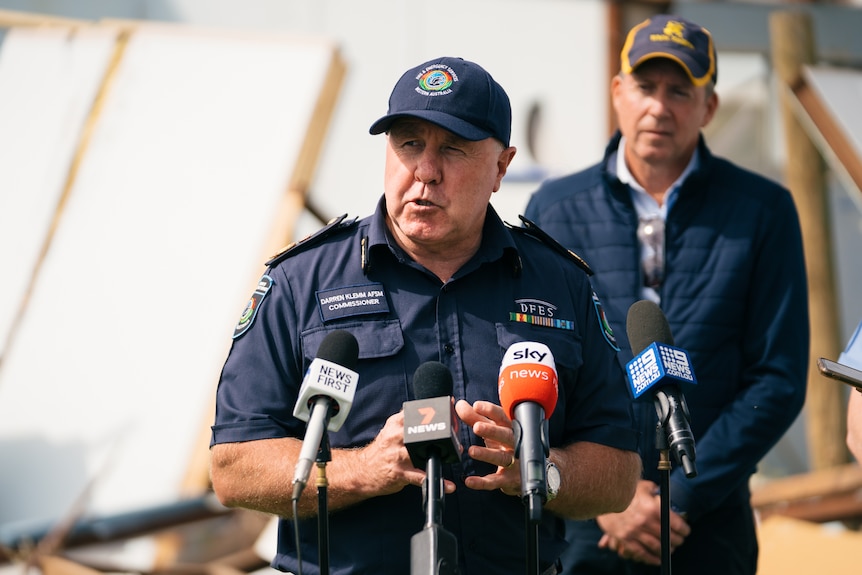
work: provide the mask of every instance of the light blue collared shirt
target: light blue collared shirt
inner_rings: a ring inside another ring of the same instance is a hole
[[[665,200],[661,205],[647,193],[645,189],[637,182],[626,165],[624,151],[626,141],[625,137],[621,137],[617,150],[615,165],[617,178],[623,183],[628,185],[631,197],[639,219],[644,220],[659,218],[663,222],[665,221],[669,210],[677,198],[679,189],[684,181],[699,165],[699,155],[697,149],[686,167],[678,178],[673,182],[664,195]],[[655,256],[655,247],[641,241],[641,261],[643,266]],[[644,286],[641,291],[641,296],[656,303],[660,303],[660,297],[657,291],[651,287]],[[660,249],[664,250],[664,242],[662,237]],[[661,261],[665,261],[662,253]]]

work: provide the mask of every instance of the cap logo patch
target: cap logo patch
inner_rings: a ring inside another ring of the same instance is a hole
[[[684,46],[689,49],[693,50],[695,49],[692,43],[685,38],[685,28],[682,23],[675,21],[668,21],[665,26],[662,34],[650,34],[650,41],[655,42],[674,42]]]
[[[453,71],[451,67],[441,64],[436,64],[423,69],[417,74],[418,85],[415,89],[417,93],[427,96],[438,96],[448,94],[452,92],[451,87],[458,79],[457,74]]]

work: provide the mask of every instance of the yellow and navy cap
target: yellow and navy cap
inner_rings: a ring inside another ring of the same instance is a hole
[[[640,23],[629,31],[621,53],[621,68],[623,73],[629,74],[645,61],[655,58],[666,58],[674,61],[683,68],[695,86],[704,86],[710,81],[717,82],[717,58],[712,36],[705,28],[681,17],[672,15],[657,15]]]

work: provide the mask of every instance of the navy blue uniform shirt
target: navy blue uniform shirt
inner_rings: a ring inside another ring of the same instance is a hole
[[[471,403],[482,399],[499,404],[497,378],[504,352],[513,342],[534,341],[545,343],[553,352],[559,377],[559,400],[549,422],[551,446],[562,446],[575,441],[588,441],[633,451],[638,443],[629,402],[619,400],[629,392],[611,338],[603,327],[600,307],[585,273],[570,259],[521,231],[508,229],[489,206],[480,250],[446,284],[407,256],[394,242],[385,225],[383,199],[373,216],[337,230],[308,247],[301,246],[266,270],[253,319],[238,330],[220,379],[212,444],[305,435],[305,423],[292,415],[304,374],[325,335],[338,328],[352,333],[359,343],[358,382],[352,407],[341,430],[328,433],[332,448],[358,447],[372,442],[389,416],[401,410],[404,402],[412,399],[412,375],[420,363],[439,360],[452,371],[454,397]],[[482,442],[463,424],[458,431],[465,452],[459,464],[444,465],[444,476],[457,484],[456,492],[445,497],[442,526],[457,537],[461,574],[506,575],[522,570],[525,563],[525,510],[521,500],[498,491],[475,491],[464,486],[464,476],[492,474],[497,468],[468,458],[466,446]],[[410,571],[410,538],[424,526],[425,514],[420,487],[409,486],[397,494],[374,498],[329,514],[331,574],[365,573],[402,575]],[[538,531],[541,568],[551,565],[564,547],[562,520],[547,512]],[[300,522],[303,574],[318,573],[317,522],[313,519]],[[275,568],[297,570],[292,521],[281,520]],[[294,469],[283,470],[289,478]]]

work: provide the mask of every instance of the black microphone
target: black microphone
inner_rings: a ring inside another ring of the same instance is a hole
[[[413,386],[415,400],[404,402],[404,443],[415,467],[425,470],[429,459],[436,457],[443,463],[456,463],[460,461],[462,447],[457,436],[458,422],[451,399],[453,387],[453,380],[450,370],[440,362],[429,361],[422,364],[414,371]]]
[[[697,475],[695,463],[696,458],[694,437],[690,429],[690,414],[679,383],[697,384],[688,353],[680,348],[673,347],[673,337],[667,320],[659,306],[649,300],[639,300],[629,308],[626,325],[627,334],[635,357],[627,364],[626,369],[632,393],[636,399],[648,390],[652,389],[656,412],[660,423],[665,431],[669,448],[678,464],[683,468],[686,477],[691,478]]]
[[[293,499],[297,500],[305,487],[325,430],[336,431],[341,428],[351,407],[359,377],[354,369],[358,360],[358,342],[352,334],[343,330],[337,330],[328,334],[320,344],[317,355],[306,372],[293,413],[294,416],[307,422],[306,433],[295,469],[295,475],[293,485]]]
[[[410,575],[455,575],[457,571],[457,539],[442,526],[444,483],[441,464],[460,462],[462,447],[457,437],[458,421],[452,403],[453,380],[450,370],[441,363],[432,361],[421,364],[414,373],[413,384],[415,400],[403,402],[404,426],[404,442],[414,466],[427,471],[423,488],[423,500],[426,510],[425,527],[411,538],[411,564]]]

